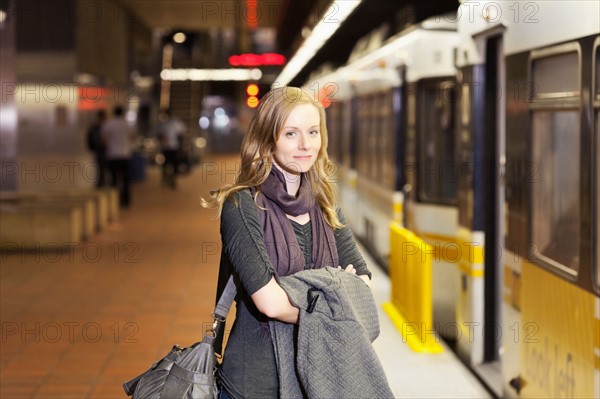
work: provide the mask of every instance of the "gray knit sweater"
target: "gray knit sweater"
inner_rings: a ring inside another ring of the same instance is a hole
[[[371,344],[379,334],[379,324],[376,306],[370,288],[357,276],[338,269],[327,267],[322,269],[305,270],[290,276],[280,277],[278,282],[290,298],[291,303],[300,308],[299,322],[297,326],[277,321],[269,322],[274,347],[279,379],[280,399],[295,398],[325,399],[334,398],[393,398],[385,373]]]

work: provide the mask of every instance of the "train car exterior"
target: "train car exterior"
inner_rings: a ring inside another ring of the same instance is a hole
[[[455,69],[453,63],[453,50],[457,44],[456,24],[443,20],[431,19],[401,32],[380,44],[370,36],[368,45],[359,43],[348,64],[340,69],[309,80],[306,86],[307,90],[321,89],[321,99],[326,98],[333,159],[338,165],[339,195],[354,232],[380,263],[387,265],[390,252],[389,221],[405,219],[410,220],[414,229],[432,237],[441,237],[457,229],[456,191],[451,183],[439,189],[435,182],[443,171],[435,169],[453,162],[453,152],[445,147],[454,143],[453,124],[454,117],[453,98]],[[442,323],[453,322],[453,304],[455,300],[455,284],[448,286],[447,281],[457,281],[456,271],[443,260],[434,265],[435,285],[436,321]],[[420,168],[412,148],[417,148],[421,134],[435,146],[426,148],[424,142],[418,147],[423,149],[418,157],[426,159],[425,168]],[[419,119],[427,123],[416,124]]]
[[[458,354],[499,397],[600,397],[600,269],[599,264],[600,132],[600,31],[598,21],[600,3],[584,1],[561,2],[463,1],[455,15],[437,16],[405,30],[381,43],[373,35],[360,44],[347,65],[310,79],[307,85],[327,106],[332,158],[338,163],[339,197],[354,231],[376,258],[386,264],[390,253],[390,221],[399,222],[433,247],[433,311],[436,331],[454,344]]]
[[[459,143],[458,153],[474,165],[472,175],[463,176],[459,189],[460,231],[466,237],[479,235],[486,255],[479,269],[475,263],[460,277],[467,282],[456,311],[482,324],[484,330],[471,342],[459,341],[458,351],[495,390],[512,397],[598,397],[598,324],[597,257],[594,263],[594,232],[597,228],[598,197],[593,192],[594,159],[598,157],[590,115],[598,115],[593,109],[593,61],[597,56],[598,20],[588,16],[600,14],[596,2],[545,2],[525,3],[501,2],[478,2],[481,11],[468,16],[465,7],[458,25],[460,44],[457,53],[459,84],[463,92],[457,129],[464,140]],[[475,91],[472,102],[463,100],[468,91]]]

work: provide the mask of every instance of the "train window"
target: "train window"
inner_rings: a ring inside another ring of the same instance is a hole
[[[356,128],[352,121],[352,108],[353,100],[343,102],[343,127],[340,133],[341,141],[343,148],[341,151],[342,159],[342,165],[346,168],[356,168],[356,166],[355,135],[351,132]]]
[[[579,257],[582,238],[580,234],[581,218],[580,200],[581,190],[581,154],[580,103],[580,50],[577,42],[557,46],[532,52],[531,79],[532,100],[529,104],[531,111],[531,130],[532,158],[522,177],[531,188],[530,237],[534,250],[532,255],[543,264],[571,275],[576,275],[579,270],[580,261]]]
[[[549,98],[573,96],[579,95],[579,57],[578,53],[573,51],[568,53],[555,55],[538,59],[533,62],[533,72],[535,85],[532,89],[536,92],[536,97],[543,98]],[[560,71],[560,79],[557,79],[557,71]]]
[[[382,159],[382,182],[384,187],[393,190],[395,187],[395,155],[396,149],[395,128],[393,102],[393,90],[385,91],[384,99],[384,103],[382,107],[381,125],[382,133],[382,142],[381,146],[383,150]]]
[[[595,157],[596,167],[596,224],[595,232],[596,236],[596,287],[600,288],[600,106],[598,103],[600,100],[597,101],[595,110],[596,118],[596,153]],[[598,51],[596,61],[598,66],[599,60]],[[597,81],[600,77],[600,74],[596,73],[596,77]]]
[[[373,98],[373,102],[372,125],[371,125],[373,141],[372,154],[372,177],[374,182],[378,182],[381,180],[382,158],[383,155],[382,140],[383,133],[381,127],[381,111],[382,99],[380,94],[375,94]]]
[[[533,206],[532,237],[536,255],[551,263],[577,271],[579,266],[580,222],[580,208],[579,204],[580,186],[580,164],[579,111],[536,111],[533,116],[533,161],[524,176],[531,185]]]
[[[371,138],[370,125],[370,116],[371,112],[370,107],[371,102],[369,97],[365,96],[359,98],[358,103],[358,110],[357,108],[358,116],[357,149],[358,163],[357,167],[359,174],[365,177],[370,177],[370,167],[371,163],[370,154],[370,142]]]
[[[328,108],[330,109],[326,109],[326,123],[328,134],[328,149],[327,147],[329,157],[331,161],[336,162],[336,157],[333,148],[335,148],[335,124],[333,116],[335,112],[332,108]]]
[[[596,267],[596,287],[600,289],[600,38],[596,38],[595,57],[595,99],[594,104],[596,125],[595,130],[596,150],[594,158],[596,165],[596,195],[596,211],[595,216],[596,224],[595,228],[596,240],[595,269]]]
[[[595,64],[596,64],[595,73],[596,99],[596,101],[600,101],[600,49],[599,51],[600,47],[599,45],[596,49]]]
[[[341,113],[340,106],[336,103],[331,105],[326,111],[326,116],[328,131],[328,153],[331,159],[335,164],[339,164],[341,161],[340,152],[341,154],[341,141],[340,139],[342,127],[340,121]]]
[[[419,127],[418,137],[419,143],[419,155],[418,172],[419,176],[418,193],[420,201],[452,205],[457,203],[457,181],[454,169],[456,165],[454,125],[454,111],[455,85],[448,81],[440,82],[425,83],[420,91]]]

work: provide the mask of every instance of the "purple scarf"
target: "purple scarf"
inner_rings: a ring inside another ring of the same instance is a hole
[[[300,247],[293,227],[286,215],[297,216],[309,212],[312,229],[312,264],[309,268],[321,268],[327,266],[338,267],[339,261],[333,228],[327,224],[310,188],[306,181],[306,177],[303,172],[297,198],[287,193],[285,177],[274,165],[268,177],[260,187],[262,194],[257,197],[257,202],[260,207],[268,209],[260,212],[263,226],[265,248],[278,275],[285,276],[304,270],[305,264],[305,258]]]

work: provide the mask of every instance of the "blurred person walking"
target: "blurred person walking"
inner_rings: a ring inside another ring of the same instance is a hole
[[[172,115],[171,109],[166,109],[164,115],[165,120],[159,125],[158,135],[164,159],[162,170],[162,184],[167,185],[173,189],[176,189],[176,178],[178,173],[179,163],[179,157],[182,147],[183,136],[186,130],[184,123],[178,118]]]
[[[98,170],[96,185],[97,188],[101,188],[107,184],[106,177],[106,172],[107,164],[105,152],[106,148],[103,141],[101,133],[101,129],[106,120],[106,111],[103,109],[97,111],[96,118],[94,122],[89,128],[87,132],[87,143],[88,149],[94,153],[95,160]]]
[[[132,140],[136,137],[134,133],[127,123],[124,117],[124,111],[122,106],[118,105],[114,107],[112,118],[105,122],[101,129],[101,135],[106,148],[106,157],[112,178],[112,186],[118,188],[120,196],[120,203],[122,207],[129,207],[130,203],[130,194],[129,163],[131,158],[132,146]]]

